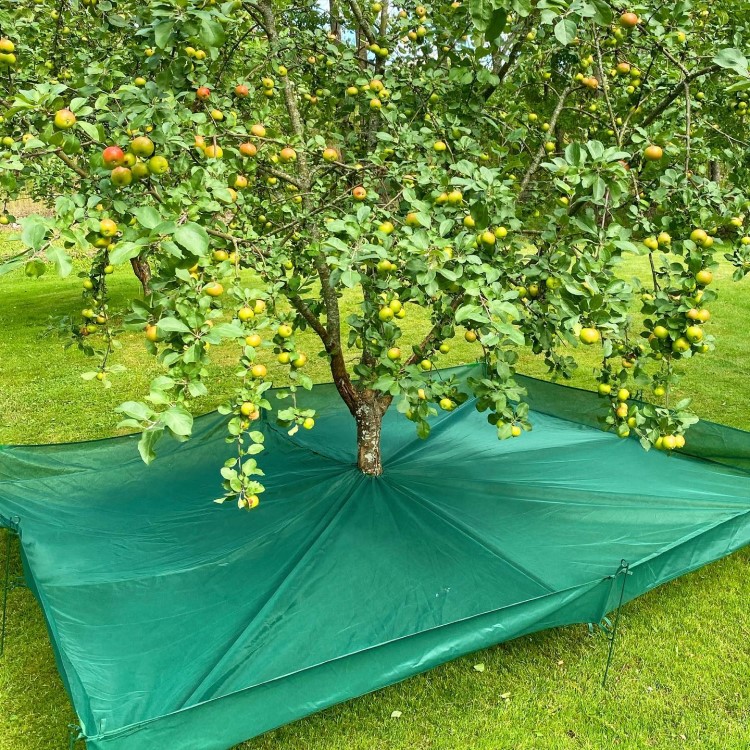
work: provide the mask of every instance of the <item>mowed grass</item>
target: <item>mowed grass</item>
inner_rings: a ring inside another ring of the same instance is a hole
[[[750,551],[744,550],[632,602],[624,608],[608,689],[600,687],[608,642],[579,625],[542,632],[471,655],[381,691],[341,705],[241,745],[244,750],[460,750],[557,750],[561,748],[748,748],[750,729],[750,632],[746,614],[750,588]],[[51,316],[77,315],[81,310],[80,279],[49,276],[31,282],[18,272],[0,278],[0,443],[35,443],[104,437],[116,433],[115,406],[127,399],[142,397],[158,367],[144,357],[140,335],[126,334],[117,360],[129,367],[127,372],[113,377],[110,390],[79,376],[92,365],[81,353],[44,334]],[[66,746],[67,724],[76,720],[56,670],[43,619],[31,593],[21,589],[10,594],[7,651],[0,661],[0,750],[54,750]],[[718,352],[691,362],[681,391],[694,397],[695,408],[705,417],[750,430],[750,403],[747,384],[750,373],[750,281],[733,285],[728,268],[722,268],[716,283],[721,295],[708,328],[719,340]],[[199,412],[219,403],[234,381],[233,350],[223,347],[212,369],[212,394],[194,406]],[[137,282],[123,268],[112,279],[114,310],[138,293]],[[479,350],[457,337],[444,365],[474,360]],[[589,387],[597,353],[586,350],[572,384]],[[404,330],[412,339],[428,326],[425,311],[410,310]],[[543,376],[543,363],[524,353],[520,370],[529,374]],[[312,358],[308,370],[317,381],[330,379],[324,361]],[[625,278],[642,270],[641,259],[632,259],[622,267]],[[21,572],[16,551],[11,560],[14,571]],[[487,667],[480,673],[472,668],[481,661]],[[0,567],[4,559],[4,544],[0,546]],[[487,440],[495,439],[489,426]]]

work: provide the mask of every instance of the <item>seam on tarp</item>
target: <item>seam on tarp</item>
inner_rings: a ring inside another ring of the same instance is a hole
[[[517,563],[513,559],[506,556],[498,550],[491,547],[478,534],[472,534],[467,526],[458,521],[445,510],[441,510],[433,503],[422,498],[414,492],[393,482],[396,489],[419,504],[434,516],[440,519],[449,526],[485,549],[523,575],[529,580],[534,582],[546,589],[548,593],[555,593],[556,589],[533,573]]]
[[[88,737],[91,740],[103,740],[133,733],[155,722],[228,698],[262,687],[275,682],[349,658],[409,639],[499,612],[546,599],[574,592],[579,593],[569,601],[577,599],[613,577],[612,574],[597,579],[519,602],[514,602],[500,607],[475,614],[380,643],[329,659],[322,662],[271,678],[262,682],[249,686],[158,716],[140,722],[115,729],[110,732]]]
[[[648,563],[662,555],[666,554],[683,546],[690,541],[702,535],[710,533],[723,526],[732,523],[741,518],[750,514],[750,508],[746,509],[727,518],[724,518],[709,526],[703,528],[699,531],[694,531],[684,536],[661,551],[657,553],[653,553],[635,562],[630,564],[630,571]],[[713,562],[721,558],[714,558]],[[679,577],[681,573],[673,577]],[[742,545],[739,549],[747,545]]]
[[[327,539],[363,482],[361,477],[355,477],[353,485],[341,501],[339,506],[324,523],[323,527],[315,536],[304,551],[297,559],[249,621],[245,623],[232,642],[225,647],[216,662],[205,671],[203,675],[194,686],[185,700],[190,700],[197,692],[206,688],[206,683],[220,664],[226,661],[229,655],[241,639],[267,610],[271,603],[277,599],[281,590],[298,574],[305,560]]]

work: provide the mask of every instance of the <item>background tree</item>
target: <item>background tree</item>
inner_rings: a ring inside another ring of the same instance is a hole
[[[744,130],[750,80],[746,58],[734,46],[748,31],[746,3],[643,3],[629,8],[600,0],[519,0],[388,4],[341,0],[324,9],[312,2],[159,0],[130,4],[98,0],[40,0],[0,11],[3,127],[0,184],[7,197],[42,186],[55,196],[55,219],[32,218],[23,224],[24,251],[5,265],[41,275],[49,261],[68,274],[73,251],[87,253],[82,319],[72,334],[101,364],[86,377],[109,383],[119,321],[107,303],[107,275],[130,261],[150,276],[123,322],[144,331],[147,349],[165,365],[145,401],[123,403],[124,425],[144,430],[140,446],[146,461],[164,432],[185,440],[191,431],[190,401],[205,394],[211,345],[236,340],[242,382],[224,410],[239,454],[222,469],[226,497],[248,508],[258,504],[262,435],[252,425],[271,405],[265,396],[273,377],[256,356],[271,347],[291,382],[277,416],[291,431],[315,426],[299,388],[311,388],[297,333],[314,330],[339,393],[357,423],[359,468],[369,474],[381,474],[381,419],[394,400],[424,438],[436,408],[451,410],[472,396],[502,439],[530,430],[527,405],[513,375],[519,346],[529,345],[555,376],[568,377],[575,367],[575,346],[602,346],[597,378],[604,421],[623,438],[635,433],[646,448],[679,449],[694,418],[687,402],[669,402],[681,364],[714,348],[705,332],[717,250],[735,265],[738,280],[750,269],[750,237],[743,232],[747,181]],[[430,377],[439,354],[461,329],[487,363],[486,374],[466,384]],[[400,322],[415,305],[430,310],[431,324],[416,340],[405,342]],[[650,278],[620,279],[617,265],[628,252],[649,256]],[[342,321],[341,295],[355,295],[358,311]],[[639,407],[631,396],[651,387],[658,403]],[[719,180],[716,164],[732,168]]]

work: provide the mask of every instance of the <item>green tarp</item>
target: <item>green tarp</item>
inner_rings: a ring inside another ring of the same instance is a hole
[[[625,601],[750,543],[750,434],[705,423],[691,434],[689,445],[698,458],[644,452],[635,440],[621,440],[594,427],[601,400],[583,391],[527,380],[534,412],[534,432],[501,443],[471,402],[434,420],[432,437],[424,443],[395,411],[388,413],[384,430],[385,473],[379,479],[362,476],[354,467],[354,425],[331,386],[317,386],[308,398],[319,410],[316,429],[290,437],[270,420],[263,425],[268,449],[262,456],[268,489],[259,508],[250,513],[215,504],[218,467],[230,448],[224,441],[224,417],[214,414],[197,419],[195,439],[184,445],[170,444],[149,469],[141,463],[133,437],[75,444],[0,449],[0,523],[17,519],[26,574],[46,617],[59,667],[91,750],[219,750],[333,704],[395,682],[466,653],[534,631],[564,624],[599,621],[617,606],[624,576],[615,576],[622,560],[629,562]]]

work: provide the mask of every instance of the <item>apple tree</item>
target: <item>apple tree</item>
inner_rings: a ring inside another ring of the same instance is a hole
[[[247,508],[258,504],[262,435],[253,425],[270,406],[268,390],[282,372],[288,384],[278,418],[290,430],[314,428],[315,413],[305,406],[308,357],[325,357],[339,394],[357,424],[358,467],[367,474],[381,474],[381,420],[393,402],[426,438],[430,416],[474,398],[501,439],[516,437],[531,428],[523,390],[514,379],[518,350],[525,345],[542,357],[555,377],[571,377],[578,347],[597,347],[601,357],[596,376],[604,421],[622,437],[637,436],[646,448],[678,450],[694,417],[687,401],[669,400],[684,365],[715,348],[707,331],[715,266],[725,257],[740,280],[750,269],[750,236],[744,232],[748,183],[746,125],[750,72],[740,45],[750,22],[740,3],[644,2],[629,7],[604,0],[484,0],[417,2],[330,0],[330,4],[268,0],[38,0],[0,9],[1,189],[7,198],[28,190],[54,195],[55,217],[31,217],[22,228],[23,251],[8,264],[38,275],[50,261],[67,274],[73,254],[86,257],[82,316],[72,336],[100,362],[92,376],[106,384],[115,371],[119,311],[109,310],[107,280],[114,267],[132,262],[151,278],[124,316],[124,327],[143,331],[145,347],[165,368],[144,400],[121,405],[125,426],[142,429],[141,452],[148,462],[161,434],[187,439],[191,430],[190,402],[207,393],[207,368],[214,344],[236,346],[240,383],[223,410],[238,454],[222,468],[225,495]],[[487,370],[465,386],[430,374],[456,334],[475,344]],[[627,254],[648,258],[645,278],[625,279],[619,267]],[[421,308],[429,312],[429,324],[411,341],[401,321]],[[302,351],[301,331],[316,333],[319,351]],[[356,300],[356,313],[343,317],[341,300]],[[634,397],[647,390],[653,403],[639,405]],[[260,361],[270,349],[276,358],[272,369]]]

